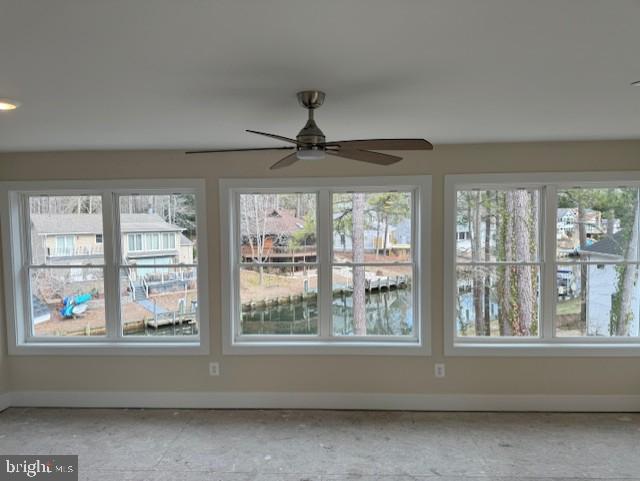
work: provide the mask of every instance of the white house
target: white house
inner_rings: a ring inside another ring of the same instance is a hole
[[[620,233],[611,237],[606,237],[594,243],[579,251],[582,259],[592,262],[602,261],[602,264],[588,264],[587,269],[587,304],[586,323],[587,335],[604,336],[609,335],[613,297],[616,293],[619,285],[617,268],[616,264],[609,264],[605,262],[616,262],[624,260],[623,244]],[[636,336],[640,334],[640,283],[637,278],[633,288],[632,297],[633,315],[630,332]]]

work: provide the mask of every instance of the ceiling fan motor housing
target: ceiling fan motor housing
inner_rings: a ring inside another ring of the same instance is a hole
[[[317,90],[302,91],[297,93],[297,97],[300,105],[308,109],[308,120],[303,128],[301,129],[296,138],[298,142],[306,145],[297,147],[300,150],[324,150],[324,144],[326,140],[325,135],[317,125],[314,119],[314,110],[323,104],[325,97],[325,93]]]

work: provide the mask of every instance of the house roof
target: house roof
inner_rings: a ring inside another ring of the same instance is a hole
[[[102,216],[98,214],[31,214],[32,229],[40,235],[51,234],[57,235],[66,234],[97,234],[102,233]],[[166,222],[158,214],[121,214],[121,229],[123,233],[140,232],[179,232],[183,230],[180,227]]]
[[[558,208],[557,211],[557,217],[560,218],[564,217],[565,215],[569,213],[573,213],[575,209],[571,208]]]
[[[192,240],[191,240],[183,234],[181,234],[180,237],[180,246],[190,246],[194,244]]]
[[[610,256],[622,257],[625,255],[624,248],[623,232],[619,231],[612,236],[606,236],[600,240],[579,250],[580,252],[584,252],[588,254],[600,254]]]
[[[560,219],[567,214],[571,214],[576,218],[578,211],[578,209],[574,207],[572,208],[557,208],[557,218]],[[596,220],[601,213],[595,209],[589,208],[584,209],[585,215],[587,221],[591,221]]]
[[[281,209],[279,210],[274,210],[269,214],[267,216],[264,222],[264,230],[261,226],[259,230],[263,231],[265,232],[256,232],[255,228],[251,226],[252,222],[250,218],[248,222],[241,222],[241,235],[246,236],[250,234],[254,236],[257,234],[274,235],[290,235],[304,227],[304,220],[296,217],[293,212],[285,209]]]

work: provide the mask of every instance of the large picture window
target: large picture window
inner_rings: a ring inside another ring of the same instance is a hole
[[[561,177],[540,174],[508,175],[450,176],[446,179],[445,297],[447,352],[451,354],[503,354],[549,352],[561,354],[599,353],[603,354],[640,352],[640,182],[628,180],[634,175],[601,174],[565,174]]]
[[[100,349],[105,352],[113,348],[146,349],[153,346],[203,349],[202,336],[209,328],[203,324],[202,280],[197,273],[203,250],[196,247],[204,242],[199,225],[203,218],[202,187],[200,181],[180,181],[170,187],[167,181],[118,181],[99,184],[67,182],[3,183],[4,198],[3,219],[6,251],[5,264],[8,268],[7,298],[15,300],[9,305],[16,350],[52,352],[90,350]]]
[[[425,352],[427,266],[419,261],[426,256],[424,230],[428,221],[427,199],[429,187],[427,178],[392,177],[381,179],[335,179],[247,180],[221,181],[222,231],[230,234],[223,239],[223,253],[228,262],[223,268],[222,278],[230,280],[223,293],[229,320],[225,335],[226,352],[294,352],[297,348],[309,352],[346,352],[371,351],[376,348],[390,352]]]

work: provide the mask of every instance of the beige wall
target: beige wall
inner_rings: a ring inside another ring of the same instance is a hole
[[[6,333],[5,322],[0,322],[0,395],[10,390],[9,373],[9,369],[7,351]],[[2,312],[0,312],[0,318],[4,320],[5,317],[4,312],[4,292],[0,292],[0,304],[2,304]],[[0,260],[0,268],[2,267],[2,263]]]
[[[270,172],[268,166],[282,156],[281,152],[269,152],[183,156],[180,152],[97,152],[0,154],[0,179],[103,179],[145,177],[184,177],[205,178],[207,190],[212,347],[212,356],[174,357],[9,357],[8,364],[12,390],[109,390],[332,391],[417,393],[548,394],[640,394],[640,362],[633,358],[443,358],[442,252],[443,248],[443,175],[450,173],[628,170],[640,169],[640,141],[620,142],[547,143],[496,144],[440,146],[433,152],[408,153],[399,165],[385,168],[334,158],[318,163],[300,164],[282,171]],[[433,174],[432,280],[433,355],[428,357],[337,356],[221,356],[220,278],[218,180],[222,177],[332,176],[389,175]],[[445,359],[447,366],[447,378],[433,378],[433,363]],[[209,360],[221,361],[221,377],[208,377]]]

